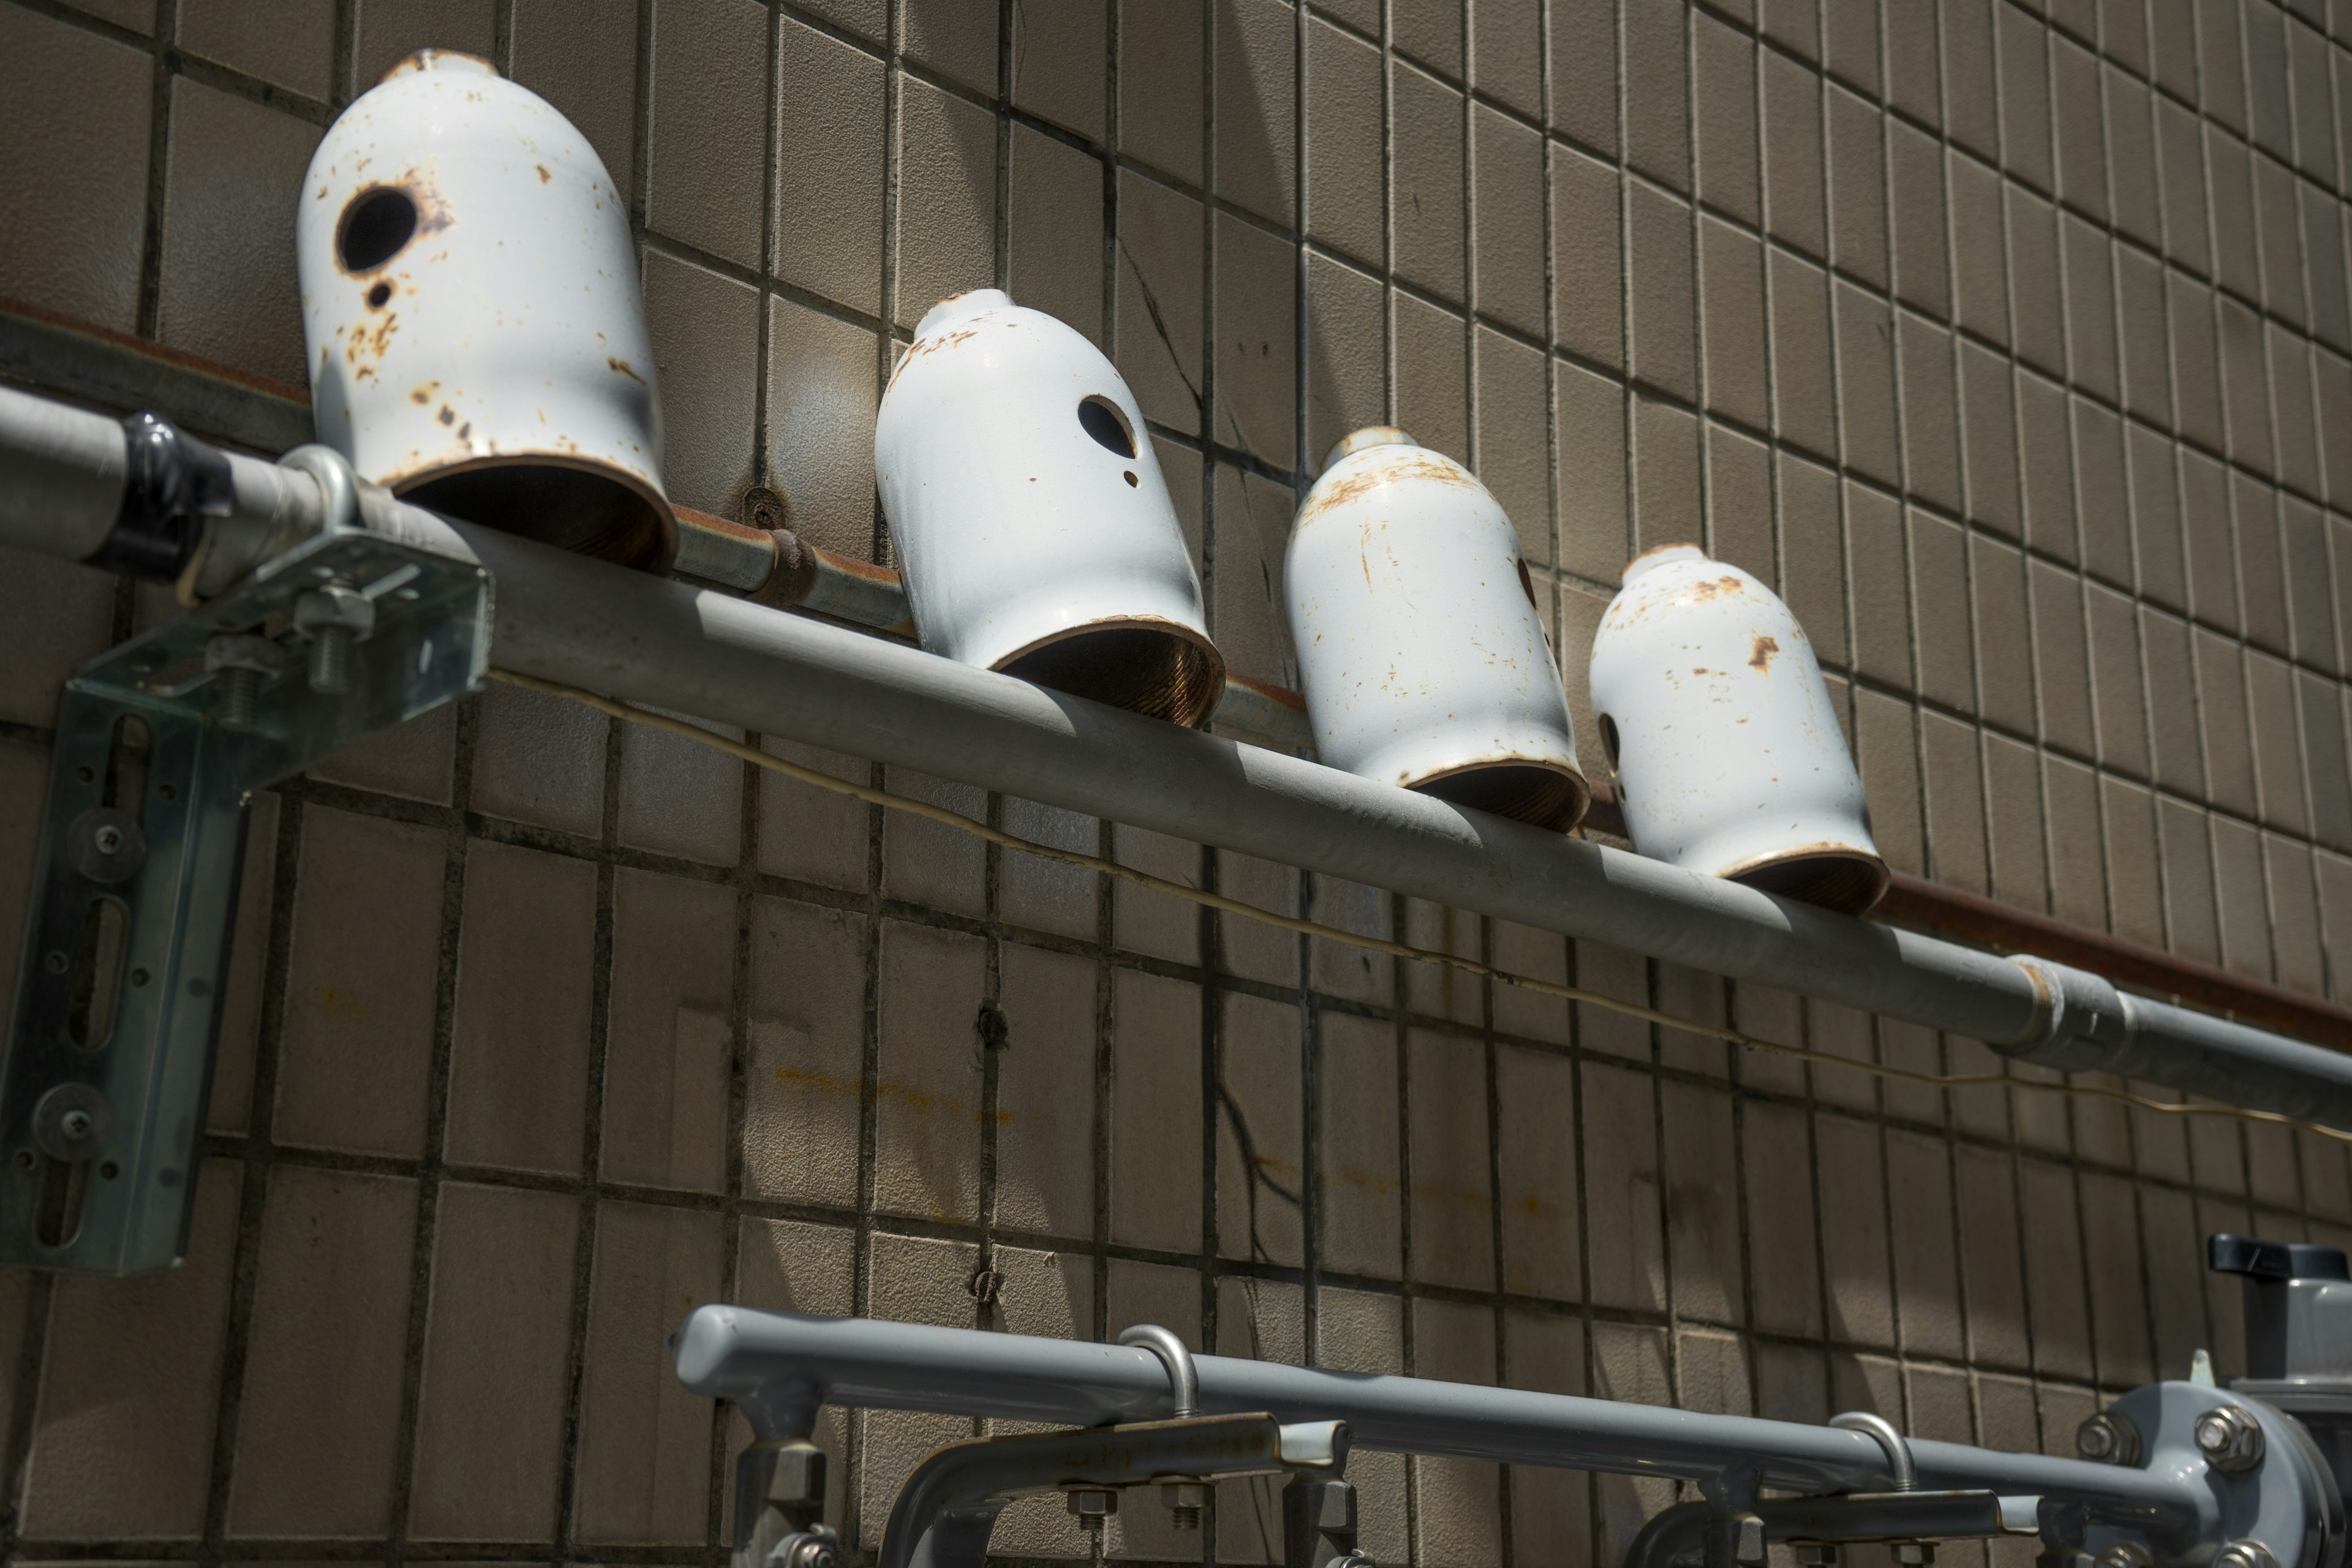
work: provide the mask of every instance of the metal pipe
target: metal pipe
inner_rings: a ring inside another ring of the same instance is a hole
[[[1753,1467],[1758,1485],[1805,1492],[1882,1489],[1893,1479],[1885,1452],[1870,1435],[1828,1427],[1403,1377],[1368,1375],[1215,1356],[1194,1356],[1201,1413],[1211,1415],[1265,1411],[1284,1422],[1344,1420],[1355,1446],[1485,1460],[1706,1480],[1738,1464]],[[690,1312],[675,1339],[677,1377],[693,1394],[734,1401],[763,1438],[806,1431],[822,1404],[1089,1426],[1155,1419],[1166,1409],[1168,1373],[1155,1354],[1135,1348],[929,1326],[764,1312],[715,1304]],[[1916,1440],[1910,1447],[1922,1487],[2068,1496],[2110,1523],[2179,1528],[2198,1517],[2189,1476]]]
[[[2019,1058],[2063,1069],[2115,1071],[2233,1103],[2352,1128],[2352,1058],[2175,1006],[2122,995],[2097,975],[2032,957],[2007,959],[1825,911],[1603,847],[1535,829],[1289,757],[1123,712],[812,619],[590,561],[475,525],[455,523],[371,491],[361,508],[364,526],[487,566],[497,580],[494,660],[503,668],[935,775],[1479,912],[1982,1040]],[[323,503],[310,477],[231,455],[237,514],[215,528],[221,537],[275,538],[317,526]],[[75,421],[117,428],[99,416],[53,416],[43,400],[0,394],[0,489],[100,443]],[[0,542],[73,557],[106,510],[99,484],[49,513],[0,508]]]

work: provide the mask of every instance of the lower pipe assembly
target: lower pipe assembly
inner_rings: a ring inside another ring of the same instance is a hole
[[[1116,1513],[1122,1489],[1156,1485],[1171,1509],[1199,1510],[1219,1479],[1284,1475],[1286,1568],[1372,1568],[1356,1551],[1356,1498],[1342,1473],[1351,1447],[1685,1480],[1702,1495],[1654,1516],[1629,1546],[1623,1568],[1761,1568],[1773,1543],[1797,1547],[1801,1563],[1827,1568],[1849,1544],[1885,1544],[1897,1563],[1926,1568],[1940,1541],[2038,1538],[2040,1568],[2344,1568],[2343,1432],[2352,1418],[2352,1317],[2344,1305],[2345,1256],[2335,1248],[2278,1246],[2223,1236],[2212,1238],[2212,1267],[2246,1278],[2249,1364],[2267,1375],[2226,1391],[2206,1381],[2157,1383],[2134,1391],[2082,1424],[2074,1459],[1907,1439],[1881,1416],[1853,1412],[1821,1426],[1567,1396],[1190,1354],[1168,1330],[1138,1324],[1112,1345],[709,1305],[692,1311],[673,1339],[677,1376],[691,1393],[735,1402],[761,1439],[739,1462],[733,1568],[826,1568],[836,1538],[806,1511],[823,1500],[822,1458],[807,1442],[821,1405],[919,1411],[1074,1428],[948,1445],[917,1466],[897,1494],[881,1545],[880,1568],[980,1568],[997,1514],[1015,1497],[1059,1490],[1091,1529]]]

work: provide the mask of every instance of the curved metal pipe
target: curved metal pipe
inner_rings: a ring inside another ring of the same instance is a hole
[[[1173,1331],[1155,1324],[1136,1324],[1123,1330],[1118,1337],[1118,1344],[1146,1349],[1158,1356],[1167,1368],[1171,1388],[1171,1418],[1183,1418],[1194,1415],[1198,1410],[1198,1376],[1190,1350]]]
[[[1853,1410],[1833,1415],[1828,1424],[1836,1428],[1862,1432],[1874,1438],[1885,1453],[1892,1479],[1891,1490],[1905,1492],[1917,1489],[1917,1473],[1906,1438],[1887,1420],[1874,1413]]]

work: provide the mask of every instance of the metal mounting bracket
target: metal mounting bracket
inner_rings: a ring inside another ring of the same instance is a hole
[[[285,552],[223,597],[104,654],[73,675],[63,689],[0,1084],[0,1266],[123,1276],[173,1267],[184,1254],[250,795],[327,756],[479,687],[488,667],[491,582],[482,567],[353,530],[331,530]],[[304,668],[296,607],[304,595],[332,587],[357,593],[374,607],[366,640],[341,646],[331,679]],[[221,668],[220,639],[235,639],[245,658]]]

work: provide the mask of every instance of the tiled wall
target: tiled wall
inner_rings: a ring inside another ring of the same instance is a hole
[[[1591,626],[1629,550],[1694,536],[1781,587],[1834,670],[1889,855],[1906,868],[2315,990],[2352,991],[2352,825],[2343,679],[2351,647],[2352,437],[2344,200],[2352,164],[2352,4],[2224,0],[0,0],[0,292],[284,380],[301,375],[290,226],[299,172],[337,104],[419,44],[482,51],[573,116],[635,198],[677,500],[725,513],[763,479],[820,543],[880,552],[869,447],[876,388],[909,325],[941,293],[995,281],[1096,337],[1135,385],[1197,544],[1219,641],[1244,673],[1287,677],[1276,583],[1292,498],[1337,435],[1385,418],[1474,463],[1518,522],[1576,690]],[[2061,1451],[2101,1396],[2237,1345],[2235,1296],[2200,1284],[2202,1231],[2336,1236],[2352,1214],[2342,1146],[2001,1089],[1940,1095],[1771,1058],[1283,934],[874,812],[551,700],[499,688],[279,789],[257,806],[205,1168],[186,1268],[134,1284],[0,1277],[6,1551],[21,1559],[712,1563],[734,1424],[674,1388],[661,1342],[688,1305],[716,1299],[1087,1336],[1158,1320],[1205,1349],[1810,1419],[1867,1405],[1923,1434]],[[1995,1065],[1982,1047],[924,779],[885,784],[1275,907],[1439,945],[1835,1053],[1959,1072]],[[1613,1561],[1657,1491],[1618,1480],[1365,1455],[1357,1465],[1374,1555],[1433,1567]],[[12,961],[58,679],[167,605],[81,570],[9,558],[0,575],[0,963]],[[961,1422],[828,1416],[840,1524],[869,1551],[898,1476]],[[1139,1495],[1111,1538],[1130,1557],[1264,1562],[1270,1498],[1230,1490],[1199,1538]],[[1024,1505],[998,1536],[1007,1554],[1079,1555],[1083,1539],[1050,1505]]]

